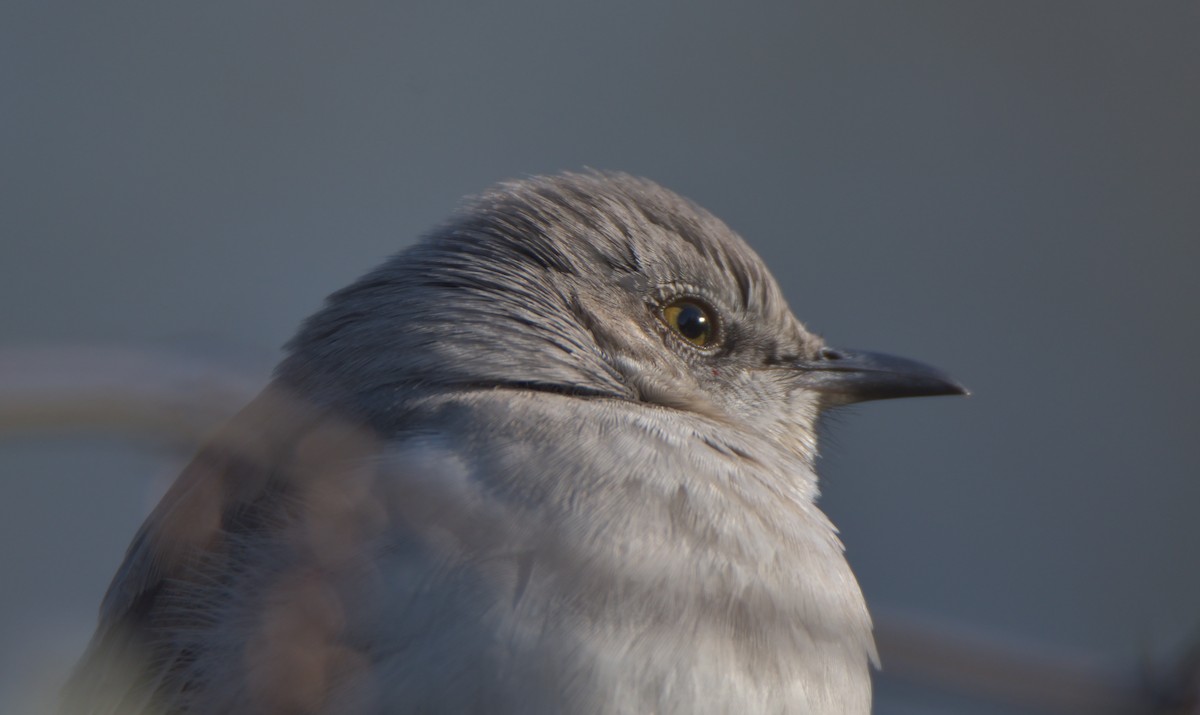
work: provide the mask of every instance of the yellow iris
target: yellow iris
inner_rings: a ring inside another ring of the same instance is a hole
[[[714,338],[716,330],[716,322],[709,308],[693,300],[681,299],[672,302],[663,308],[663,316],[669,327],[687,341],[698,347],[707,347]]]

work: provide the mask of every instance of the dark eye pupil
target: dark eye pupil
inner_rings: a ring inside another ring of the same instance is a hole
[[[678,330],[684,337],[690,340],[700,340],[706,336],[710,328],[710,322],[703,310],[694,305],[684,305],[681,310],[677,319]]]

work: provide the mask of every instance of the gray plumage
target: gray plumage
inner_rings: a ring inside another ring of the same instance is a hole
[[[822,408],[859,399],[962,391],[956,384],[922,365],[831,351],[793,317],[768,270],[742,240],[706,211],[649,182],[622,175],[583,174],[504,184],[475,199],[445,226],[337,294],[299,330],[271,385],[197,455],[135,537],[103,603],[100,627],[67,692],[72,713],[795,713],[852,715],[870,711],[869,665],[875,658],[869,615],[834,528],[817,507],[815,422]],[[669,318],[679,300],[694,312],[683,331]],[[709,343],[688,339],[707,324]]]

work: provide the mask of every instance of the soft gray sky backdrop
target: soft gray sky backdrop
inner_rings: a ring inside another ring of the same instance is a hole
[[[1200,448],[1197,433],[1200,266],[1200,4],[1193,2],[606,2],[366,2],[44,3],[9,0],[0,7],[0,340],[4,346],[93,344],[144,346],[209,357],[265,378],[282,342],[321,299],[447,216],[460,197],[504,178],[588,166],[644,174],[700,202],[740,231],[776,271],[797,314],[834,344],[896,352],[937,363],[970,385],[974,398],[867,405],[835,421],[825,447],[825,506],[841,528],[870,603],[1134,663],[1141,652],[1163,652],[1200,624]],[[181,454],[99,435],[0,435],[0,710],[76,648],[126,543]],[[991,711],[883,682],[879,713]]]

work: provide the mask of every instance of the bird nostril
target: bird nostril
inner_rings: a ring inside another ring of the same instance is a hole
[[[843,358],[842,354],[836,350],[831,348],[822,348],[820,352],[820,358],[826,360],[839,360]]]

